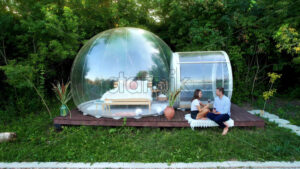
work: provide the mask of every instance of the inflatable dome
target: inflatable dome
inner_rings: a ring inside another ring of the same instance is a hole
[[[142,29],[126,27],[111,29],[98,34],[89,40],[81,49],[75,59],[72,67],[71,78],[71,89],[74,102],[78,109],[82,111],[84,115],[91,115],[97,117],[110,117],[116,119],[127,117],[139,118],[144,116],[155,115],[160,115],[168,104],[167,97],[167,91],[170,72],[170,61],[173,54],[170,48],[158,37],[152,33]]]
[[[191,52],[178,52],[174,53],[170,63],[170,68],[171,72],[170,77],[170,90],[174,91],[175,90],[182,89],[175,105],[176,107],[185,108],[189,108],[190,106],[193,95],[195,89],[200,89],[203,95],[201,101],[205,104],[209,101],[213,102],[216,95],[216,88],[223,87],[225,92],[223,93],[230,99],[231,99],[233,88],[233,80],[231,66],[229,58],[225,51],[195,51]]]

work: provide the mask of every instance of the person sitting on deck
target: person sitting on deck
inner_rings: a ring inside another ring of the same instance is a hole
[[[202,103],[201,103],[200,99],[202,96],[202,91],[200,89],[196,89],[194,92],[194,95],[192,99],[191,108],[191,118],[196,119],[207,119],[205,118],[207,113],[209,112],[209,108],[207,107],[210,105],[206,105]]]
[[[224,88],[217,88],[216,93],[217,97],[214,99],[213,112],[208,113],[207,116],[210,119],[214,121],[218,124],[220,128],[224,128],[223,129],[222,135],[226,135],[228,131],[229,127],[225,122],[225,121],[229,120],[231,113],[230,114],[230,109],[231,103],[228,97],[224,95]]]

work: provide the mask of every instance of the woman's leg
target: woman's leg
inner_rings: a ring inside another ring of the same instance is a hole
[[[192,119],[196,119],[198,112],[199,111],[192,111],[191,113],[191,117]]]
[[[197,114],[196,120],[197,119],[207,119],[205,118],[207,114],[208,112],[209,114],[209,109],[205,109],[203,110]]]
[[[208,113],[210,112],[209,108],[205,109],[205,114],[202,119],[208,119],[206,118]]]

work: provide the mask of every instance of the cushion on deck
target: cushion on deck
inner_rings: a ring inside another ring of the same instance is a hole
[[[188,122],[193,130],[194,130],[195,127],[214,127],[218,126],[218,124],[211,120],[207,118],[206,120],[200,120],[202,119],[196,120],[191,118],[191,114],[187,114],[186,113],[185,118]],[[228,127],[232,127],[234,126],[234,122],[231,118],[227,121],[225,122],[230,126]]]

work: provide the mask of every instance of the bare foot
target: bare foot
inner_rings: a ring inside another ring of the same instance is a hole
[[[223,123],[226,127],[230,127],[229,126],[227,123],[223,122]]]
[[[229,127],[225,127],[223,130],[222,135],[226,135],[228,131]]]
[[[199,119],[203,120],[207,120],[207,118],[205,117],[203,117]]]

